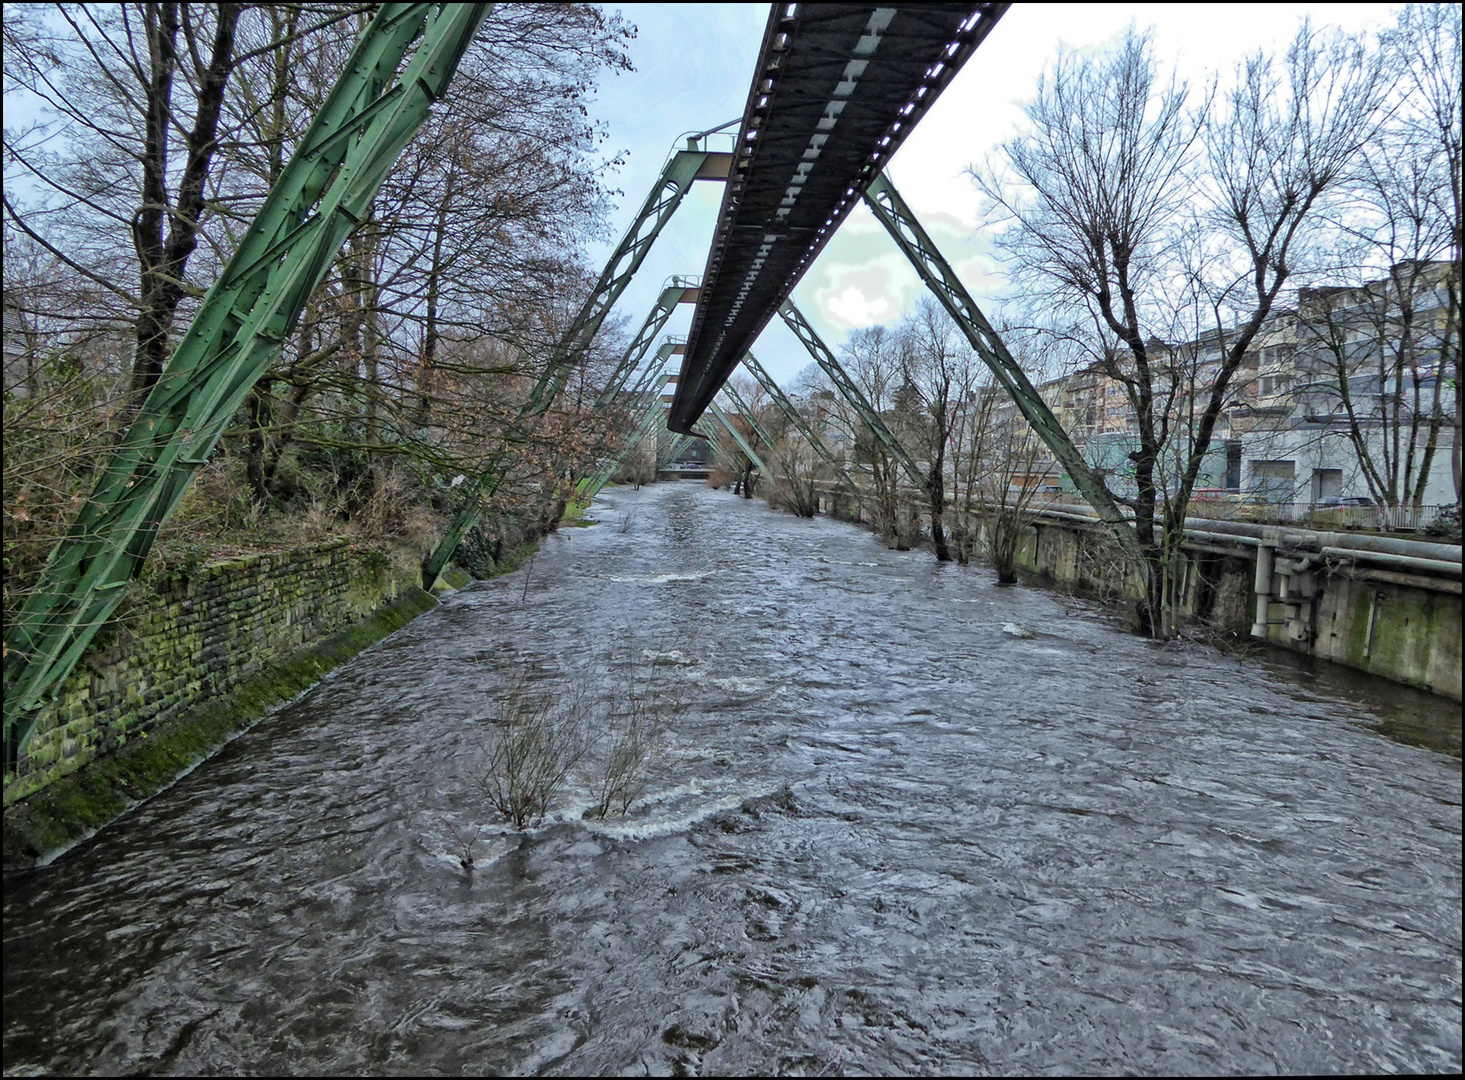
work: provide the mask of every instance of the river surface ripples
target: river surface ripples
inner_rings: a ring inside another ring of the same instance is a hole
[[[1383,737],[1381,727],[1459,729],[1459,708],[1414,692],[1127,636],[1098,608],[1038,589],[994,587],[987,569],[935,565],[928,553],[895,553],[848,524],[801,520],[687,482],[608,494],[596,506],[602,524],[550,537],[529,571],[467,588],[270,717],[163,793],[48,866],[5,879],[4,1062],[7,1073],[1084,1073],[1457,1072],[1461,1066],[1461,769],[1454,756]],[[516,834],[493,819],[476,784],[491,693],[514,656],[581,684],[633,659],[647,660],[686,697],[659,780],[626,818],[588,819],[576,788],[541,826]],[[476,871],[458,864],[470,842]]]

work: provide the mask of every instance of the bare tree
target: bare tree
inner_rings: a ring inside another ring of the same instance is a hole
[[[912,452],[925,462],[925,484],[934,553],[938,561],[950,561],[951,555],[945,529],[947,454],[956,424],[961,392],[972,368],[973,353],[949,315],[932,297],[923,297],[915,312],[900,326],[898,336],[903,386],[913,392],[920,415],[905,426]]]
[[[1131,508],[1147,586],[1138,610],[1142,630],[1163,637],[1174,632],[1177,575],[1185,514],[1237,372],[1278,297],[1318,242],[1327,207],[1380,123],[1384,81],[1377,55],[1338,36],[1319,35],[1305,24],[1280,63],[1258,55],[1245,64],[1233,89],[1193,110],[1185,84],[1160,82],[1149,39],[1131,31],[1111,54],[1095,57],[1062,56],[1028,108],[1031,134],[1005,146],[1013,181],[990,172],[977,176],[984,191],[1013,223],[1000,238],[1026,281],[1086,315],[1092,327],[1088,342],[1097,368],[1124,387],[1134,415],[1133,492],[1115,496]],[[1211,356],[1186,358],[1164,342],[1198,342],[1204,333],[1214,338]]]

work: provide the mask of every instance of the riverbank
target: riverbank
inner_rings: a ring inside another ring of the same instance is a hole
[[[1462,593],[1460,546],[1311,529],[1189,518],[1178,587],[1179,609],[1201,636],[1259,645],[1350,669],[1459,702],[1462,698]],[[1087,507],[1045,505],[1031,509],[1016,555],[1018,569],[1058,591],[1099,598],[1120,608],[1131,626],[1140,582],[1128,569],[1110,535]],[[819,512],[836,520],[867,523],[842,491],[820,492]],[[907,511],[918,517],[924,507],[911,501]]]
[[[171,784],[240,733],[246,731],[275,708],[302,693],[338,667],[437,604],[423,589],[408,587],[399,598],[377,610],[367,618],[282,661],[268,665],[227,694],[206,701],[154,730],[140,732],[136,737],[6,807],[3,820],[3,862],[6,869],[35,864],[80,841]]]

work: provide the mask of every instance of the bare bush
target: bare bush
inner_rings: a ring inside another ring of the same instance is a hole
[[[627,684],[623,693],[610,703],[600,726],[606,746],[601,772],[594,782],[595,816],[604,817],[613,812],[624,816],[655,779],[664,775],[668,766],[668,739],[673,718],[685,709],[685,695],[671,681],[663,669],[648,658],[641,662],[631,661],[626,664]]]
[[[529,667],[521,664],[514,668],[507,683],[497,697],[495,714],[487,718],[490,728],[480,785],[491,806],[520,829],[542,820],[551,803],[590,746],[590,719],[583,687],[573,694],[554,693],[550,687],[538,685]]]

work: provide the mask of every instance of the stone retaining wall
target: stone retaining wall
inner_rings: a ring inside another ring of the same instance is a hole
[[[70,677],[34,729],[23,750],[17,772],[5,776],[4,803],[7,807],[106,753],[167,723],[201,702],[224,696],[268,666],[367,616],[417,583],[396,573],[385,555],[342,540],[284,552],[255,555],[185,570],[132,586],[134,593]]]

